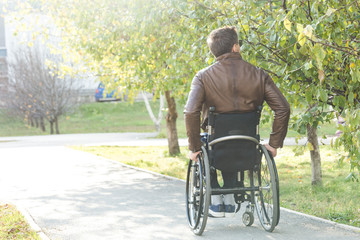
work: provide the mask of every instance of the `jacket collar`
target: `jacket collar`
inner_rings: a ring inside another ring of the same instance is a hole
[[[242,59],[241,54],[238,52],[232,52],[230,53],[226,53],[216,58],[216,61],[220,61],[226,59]]]

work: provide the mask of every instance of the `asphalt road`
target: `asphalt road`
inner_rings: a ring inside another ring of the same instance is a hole
[[[182,181],[128,167],[116,162],[86,153],[70,149],[64,146],[73,144],[112,145],[135,145],[136,142],[143,145],[156,145],[165,142],[152,139],[146,141],[143,134],[91,134],[29,137],[11,138],[0,138],[0,201],[14,203],[22,209],[26,210],[49,239],[84,239],[88,240],[95,239],[207,239],[300,239],[355,239],[360,240],[360,229],[352,228],[282,209],[280,222],[273,233],[264,232],[257,219],[252,227],[245,227],[241,220],[241,214],[237,214],[235,218],[221,219],[209,219],[206,229],[202,237],[195,236],[189,229],[187,224],[184,199],[185,183]]]

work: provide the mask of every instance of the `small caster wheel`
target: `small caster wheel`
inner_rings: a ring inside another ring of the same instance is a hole
[[[247,226],[251,226],[254,222],[254,216],[252,212],[244,212],[243,216],[242,217],[243,223]]]

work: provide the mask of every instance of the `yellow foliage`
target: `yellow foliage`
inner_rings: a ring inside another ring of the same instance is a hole
[[[291,22],[286,18],[285,17],[284,24],[285,28],[289,31],[291,32]]]
[[[314,149],[313,145],[309,142],[308,141],[307,146],[309,150],[309,151],[313,151]]]
[[[242,25],[242,29],[243,28],[245,32],[248,32],[250,28],[249,29],[249,25]],[[290,27],[291,29],[291,26]]]
[[[304,25],[297,23],[297,32],[300,34],[302,34],[304,30],[303,26]]]
[[[300,33],[298,37],[298,41],[301,46],[303,46],[305,43],[307,39],[306,38],[305,34],[304,33]]]

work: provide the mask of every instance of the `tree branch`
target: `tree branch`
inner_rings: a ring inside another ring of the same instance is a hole
[[[313,21],[313,19],[311,13],[310,2],[311,1],[307,0],[308,12],[308,16],[309,16],[311,21]]]
[[[284,9],[285,13],[288,13],[287,5],[286,4],[286,0],[282,0],[282,8]]]
[[[355,52],[351,52],[344,49],[344,47],[340,47],[336,46],[326,43],[320,41],[316,41],[309,39],[312,43],[318,43],[324,46],[326,46],[337,50],[345,53],[349,55],[354,56],[359,59],[360,59],[360,50],[356,52],[356,51],[351,48],[347,48],[352,50]]]

